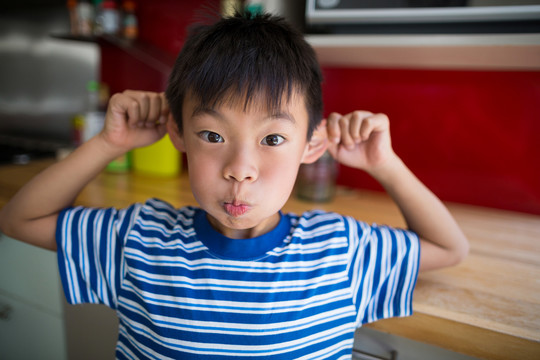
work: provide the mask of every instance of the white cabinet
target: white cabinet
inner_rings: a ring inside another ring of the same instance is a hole
[[[58,360],[67,359],[67,351],[60,283],[57,267],[56,254],[12,239],[0,234],[0,348],[2,360],[47,359],[53,359]]]
[[[0,358],[7,360],[44,359],[66,359],[66,351],[63,319],[56,314],[43,308],[40,308],[23,300],[0,294],[0,305],[7,314],[7,317],[0,319]]]
[[[29,245],[0,234],[0,360],[25,360],[29,359],[54,360],[75,359],[79,360],[102,359],[114,359],[115,347],[118,331],[118,320],[113,310],[101,305],[67,305],[59,276],[56,253]]]

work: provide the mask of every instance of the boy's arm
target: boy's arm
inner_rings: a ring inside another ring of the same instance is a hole
[[[430,270],[458,264],[467,254],[469,248],[467,239],[445,206],[427,187],[423,185],[392,150],[391,143],[388,118],[384,115],[358,111],[344,116],[334,113],[327,118],[327,131],[330,142],[329,151],[337,160],[345,165],[365,170],[381,184],[396,203],[400,209],[410,230],[416,232],[420,238],[421,247],[420,270]]]
[[[83,188],[106,167],[108,163],[131,149],[150,144],[160,139],[166,132],[166,120],[168,116],[168,107],[163,94],[127,91],[111,98],[102,132],[83,144],[65,159],[44,170],[23,187],[0,211],[0,229],[5,234],[31,244],[52,250],[56,249],[55,233],[58,214],[64,208],[70,206]]]

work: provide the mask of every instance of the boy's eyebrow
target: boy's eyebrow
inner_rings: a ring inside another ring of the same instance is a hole
[[[266,119],[283,119],[291,121],[294,125],[296,122],[296,121],[294,117],[289,113],[285,111],[279,111],[277,112],[272,114],[266,117]]]
[[[197,108],[192,112],[192,117],[197,117],[206,114],[219,119],[223,119],[224,117],[220,112],[214,109],[210,108]],[[287,120],[296,125],[296,120],[289,112],[283,111],[279,111],[264,117],[263,119],[270,119],[268,120],[277,119],[282,119]]]
[[[213,116],[213,117],[222,118],[222,115],[218,112],[215,110],[211,108],[205,108],[199,107],[194,109],[192,114],[191,117],[197,117],[206,114]]]

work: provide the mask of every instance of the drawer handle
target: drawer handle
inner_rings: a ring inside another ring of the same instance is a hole
[[[358,360],[396,360],[398,359],[398,355],[397,351],[393,350],[390,353],[390,357],[384,357],[372,354],[367,353],[356,349],[353,349],[353,359]]]
[[[13,311],[13,309],[10,305],[4,304],[2,305],[0,305],[0,319],[3,320],[9,320],[10,317]]]

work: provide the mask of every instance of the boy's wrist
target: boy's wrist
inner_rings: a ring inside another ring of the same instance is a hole
[[[398,181],[401,173],[408,168],[397,154],[393,153],[386,161],[371,169],[366,171],[385,188],[390,185],[395,181]]]
[[[100,133],[89,140],[88,143],[95,148],[96,154],[104,159],[107,163],[123,155],[129,151],[123,148],[116,146],[112,144]]]

